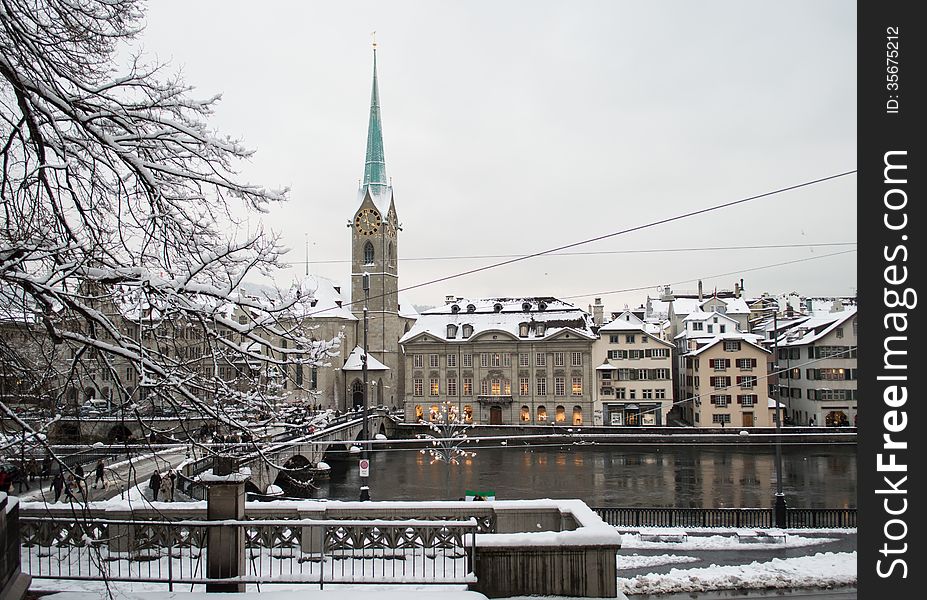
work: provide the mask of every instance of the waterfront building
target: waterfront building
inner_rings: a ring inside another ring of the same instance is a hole
[[[831,312],[814,312],[806,317],[796,319],[784,330],[780,327],[778,346],[778,361],[781,374],[779,381],[779,396],[785,406],[790,422],[797,425],[840,426],[856,426],[858,390],[857,353],[857,310],[855,306],[844,308],[842,304],[835,302]]]
[[[673,372],[673,344],[661,339],[662,325],[654,323],[647,323],[630,311],[626,311],[598,329],[598,337],[593,345],[593,360],[595,365],[595,424],[623,426],[658,426],[667,424],[667,414],[674,405]]]
[[[415,323],[400,341],[406,359],[405,382],[406,391],[405,414],[409,422],[437,419],[442,410],[449,410],[465,423],[484,424],[527,424],[582,425],[592,418],[594,384],[592,350],[595,339],[589,314],[569,303],[550,297],[470,299],[449,297],[444,306],[422,312]]]

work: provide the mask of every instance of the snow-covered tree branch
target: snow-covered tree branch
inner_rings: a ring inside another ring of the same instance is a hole
[[[147,65],[137,56],[123,72],[116,68],[116,56],[142,29],[142,2],[135,0],[0,0],[0,264],[3,385],[1,402],[30,398],[50,409],[73,409],[88,397],[102,398],[137,415],[149,414],[153,405],[189,406],[238,427],[235,417],[222,412],[218,400],[267,410],[291,365],[324,365],[338,343],[313,341],[305,296],[295,289],[260,295],[241,291],[248,275],[271,275],[280,266],[283,250],[276,236],[246,224],[286,198],[286,190],[274,190],[242,181],[234,169],[252,154],[238,141],[213,131],[207,123],[219,96],[196,100],[190,87],[161,65]]]

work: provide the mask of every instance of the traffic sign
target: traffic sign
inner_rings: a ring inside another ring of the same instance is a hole
[[[369,459],[362,459],[359,461],[360,473],[360,477],[369,477]]]

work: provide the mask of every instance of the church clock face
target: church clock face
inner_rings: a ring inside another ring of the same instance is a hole
[[[369,208],[365,208],[356,215],[355,222],[355,226],[358,232],[363,235],[371,235],[378,232],[381,225],[381,217],[377,211]]]

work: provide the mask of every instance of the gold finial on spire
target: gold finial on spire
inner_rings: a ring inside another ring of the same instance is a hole
[[[377,48],[377,45],[375,37],[376,32],[375,30],[370,33],[372,40],[372,46],[374,50]]]

